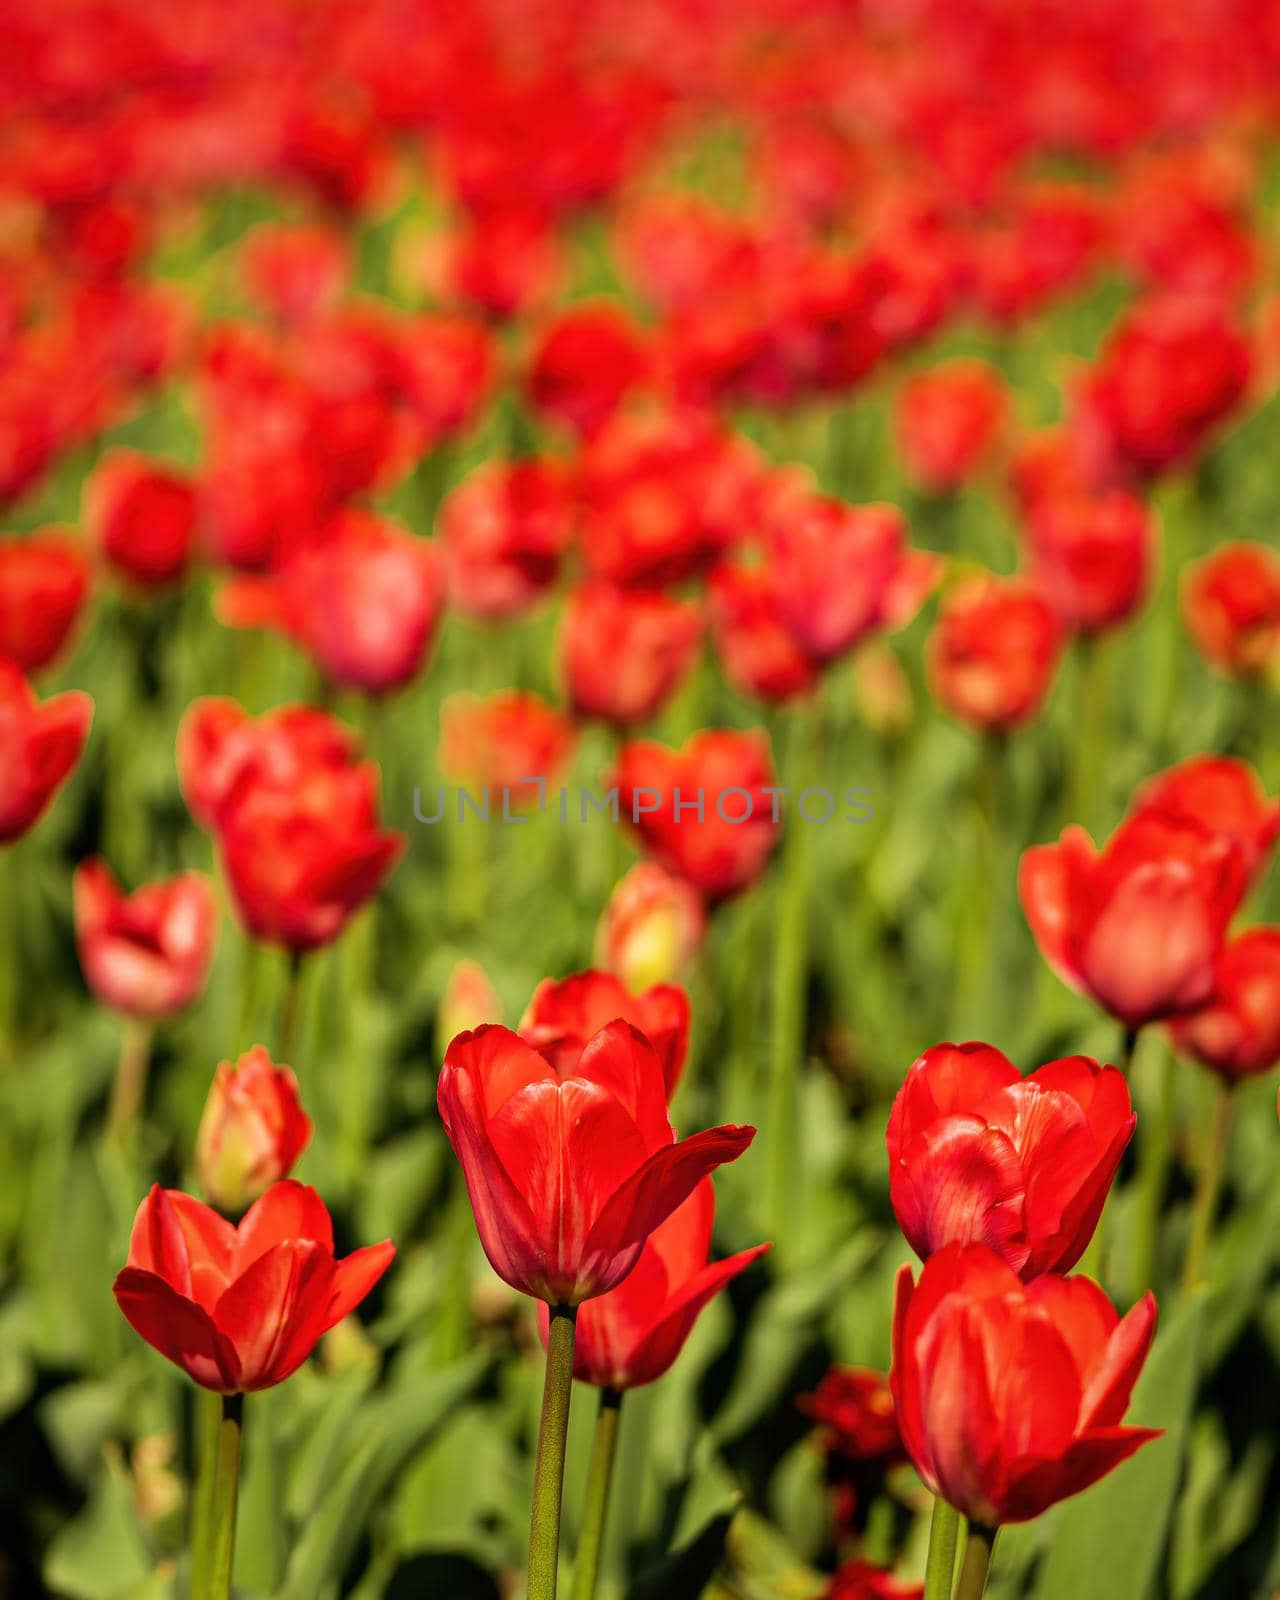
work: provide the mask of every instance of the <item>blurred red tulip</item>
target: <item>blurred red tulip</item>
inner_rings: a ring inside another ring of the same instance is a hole
[[[642,332],[621,307],[610,302],[575,303],[540,331],[525,376],[525,391],[535,410],[547,419],[565,425],[581,435],[592,435],[645,379],[649,362]]]
[[[614,1288],[634,1269],[647,1239],[714,1168],[741,1155],[754,1137],[754,1128],[718,1127],[678,1143],[669,1122],[661,1062],[646,1038],[623,1021],[613,1021],[598,1032],[574,1058],[555,1063],[504,1027],[487,1027],[459,1036],[449,1047],[439,1081],[438,1102],[447,1135],[461,1163],[483,1248],[498,1275],[512,1287],[554,1306],[574,1306]]]
[[[1120,471],[1149,476],[1185,464],[1204,446],[1215,428],[1243,402],[1252,372],[1252,350],[1229,310],[1216,297],[1157,296],[1128,312],[1112,331],[1080,397],[1085,425],[1096,435],[1099,451]]]
[[[886,1473],[906,1458],[899,1433],[892,1394],[886,1377],[881,1373],[857,1367],[833,1366],[826,1372],[813,1393],[799,1396],[797,1407],[818,1425],[817,1439],[823,1454],[824,1479],[833,1499],[833,1537],[838,1548],[856,1535],[859,1512],[865,1510],[865,1502],[877,1492]]]
[[[714,902],[746,889],[762,872],[779,839],[779,797],[786,792],[777,788],[766,737],[760,733],[709,729],[696,734],[679,751],[648,740],[625,744],[606,782],[619,788],[620,814],[647,851]]]
[[[372,513],[348,508],[334,516],[307,541],[294,547],[271,577],[243,577],[231,581],[218,596],[218,617],[234,627],[272,626],[292,637],[311,655],[326,678],[335,685],[374,694],[389,693],[410,683],[423,669],[439,623],[444,595],[443,561],[437,546]]]
[[[1034,508],[1026,528],[1035,577],[1066,626],[1090,634],[1127,621],[1147,599],[1154,557],[1154,528],[1150,515],[1139,500],[1119,489],[1090,497],[1046,499]]]
[[[296,1077],[289,1067],[274,1064],[265,1048],[259,1045],[242,1055],[234,1065],[226,1060],[218,1066],[197,1133],[194,1158],[202,1189],[212,1204],[222,1211],[236,1216],[280,1180],[288,1177],[312,1137],[312,1123],[300,1104]]]
[[[698,607],[653,590],[625,589],[603,580],[588,580],[570,592],[560,633],[559,649],[565,686],[575,713],[581,717],[597,717],[620,727],[641,723],[656,715],[685,679],[697,659],[702,625]]]
[[[450,1040],[462,1032],[470,1031],[488,1023],[502,1022],[503,1012],[502,1002],[484,968],[476,961],[464,958],[454,962],[438,1007],[435,1030],[440,1052],[444,1052]]]
[[[546,806],[548,792],[559,783],[571,759],[578,735],[567,717],[531,692],[515,689],[499,692],[484,699],[461,690],[449,696],[441,707],[439,760],[447,779],[501,802],[505,790],[510,807]]]
[[[723,561],[712,570],[708,586],[708,607],[714,643],[726,679],[742,694],[772,702],[785,702],[810,692],[820,680],[817,664],[803,648],[786,622],[776,574],[770,566],[747,567]]]
[[[1063,644],[1062,626],[1052,605],[1040,590],[1025,578],[979,574],[962,579],[944,595],[935,627],[926,646],[926,660],[932,690],[946,711],[984,732],[1017,727],[1037,715],[1052,684]]]
[[[860,1559],[856,1559],[842,1565],[833,1576],[821,1600],[924,1600],[924,1584],[900,1579],[885,1570]]]
[[[1006,388],[996,371],[979,360],[958,359],[936,366],[908,380],[898,395],[895,416],[897,444],[908,474],[933,493],[955,491],[990,459],[1005,427],[1010,410]]]
[[[1217,951],[1248,884],[1242,847],[1233,839],[1190,821],[1180,822],[1152,813],[1138,813],[1122,823],[1100,853],[1081,827],[1066,828],[1058,844],[1034,847],[1022,854],[1018,889],[1025,914],[1045,960],[1066,983],[1082,991],[1132,1029],[1198,1005],[1211,994]]]
[[[1189,759],[1148,780],[1136,793],[1131,809],[1131,815],[1148,814],[1180,824],[1198,825],[1233,842],[1239,848],[1249,882],[1256,881],[1280,832],[1280,799],[1268,799],[1257,771],[1246,762],[1232,757],[1206,755]]]
[[[39,702],[18,666],[0,656],[0,845],[21,837],[39,819],[79,759],[87,737],[93,713],[93,700],[86,694],[74,690]]]
[[[1201,1006],[1171,1018],[1171,1035],[1178,1049],[1230,1081],[1267,1072],[1280,1061],[1280,928],[1262,927],[1248,930],[1223,945],[1218,953],[1211,996]]]
[[[598,925],[596,940],[596,964],[617,976],[629,991],[636,995],[654,985],[684,980],[705,935],[706,919],[700,894],[686,881],[651,860],[637,862],[614,887]]]
[[[324,224],[263,223],[247,234],[237,254],[240,274],[249,298],[282,325],[304,324],[334,309],[345,291],[351,271],[351,250],[343,233]]]
[[[44,529],[30,537],[5,536],[0,541],[0,657],[8,657],[26,673],[34,673],[54,660],[63,648],[81,610],[89,588],[89,570],[80,547],[58,529]]]
[[[716,1294],[770,1248],[765,1243],[716,1262],[709,1261],[715,1210],[714,1187],[709,1176],[648,1235],[633,1268],[618,1286],[583,1303],[576,1320],[573,1377],[599,1388],[624,1391],[654,1382],[668,1371],[682,1350],[701,1312]],[[544,1303],[539,1306],[540,1335],[546,1342],[549,1313]]]
[[[1263,544],[1241,542],[1224,545],[1183,573],[1181,595],[1182,613],[1193,642],[1210,663],[1228,673],[1243,676],[1266,673],[1280,658],[1280,556]]]
[[[1159,1430],[1120,1425],[1155,1332],[1156,1304],[1149,1293],[1121,1320],[1098,1285],[1087,1279],[1048,1275],[1026,1284],[985,1245],[949,1246],[926,1262],[917,1285],[908,1266],[899,1273],[894,1319],[892,1384],[903,1439],[913,1464],[931,1490],[978,1524],[990,1527],[1029,1520],[1109,1473],[1144,1444],[1160,1436]]]
[[[583,560],[591,573],[627,585],[660,588],[698,575],[743,536],[763,474],[755,450],[742,437],[726,432],[704,412],[674,409],[648,412],[620,412],[586,443],[581,462],[582,527],[580,537]]]
[[[766,549],[779,611],[788,629],[812,661],[824,665],[843,655],[875,628],[896,628],[911,620],[938,579],[942,565],[937,557],[909,548],[907,522],[896,507],[885,505],[849,506],[831,498],[809,493],[782,493],[770,507]]]
[[[117,574],[142,589],[162,588],[180,580],[185,574],[194,552],[197,527],[197,498],[186,474],[133,451],[114,451],[103,458],[85,482],[83,512],[87,537]]]
[[[394,394],[408,406],[419,429],[421,448],[426,451],[458,437],[474,424],[488,403],[497,377],[498,354],[492,333],[479,320],[458,314],[423,315],[397,323],[388,353]]]
[[[1068,1272],[1087,1247],[1136,1122],[1123,1074],[1079,1055],[1051,1062],[1026,1077],[997,1049],[982,1043],[932,1046],[912,1065],[894,1103],[887,1130],[892,1204],[904,1236],[923,1260],[949,1244],[986,1243],[1027,1282],[1045,1272]]]
[[[102,1003],[122,1013],[153,1019],[170,1015],[192,1003],[203,991],[214,952],[217,929],[217,909],[211,882],[204,873],[190,871],[142,886],[128,896],[122,893],[104,860],[95,857],[78,865],[73,879],[75,930],[81,967],[89,987]]]
[[[551,461],[532,459],[511,462],[489,462],[474,472],[445,498],[438,522],[447,558],[450,601],[465,615],[493,622],[525,614],[554,584],[573,530],[572,507],[564,472]]]
[[[915,714],[915,702],[910,680],[897,656],[886,641],[872,640],[864,644],[855,655],[853,687],[856,706],[863,722],[884,739],[893,739],[902,735],[912,724]]]
[[[153,1187],[136,1215],[127,1264],[115,1280],[114,1293],[121,1311],[137,1333],[200,1386],[225,1394],[259,1391],[287,1379],[308,1357],[321,1337],[358,1306],[384,1274],[396,1251],[391,1241],[360,1249],[340,1261],[335,1259],[332,1226],[327,1208],[313,1189],[288,1180],[272,1185],[235,1227],[209,1207],[180,1192]]]
[[[221,807],[244,768],[253,765],[270,781],[285,785],[298,781],[313,766],[347,767],[353,759],[359,742],[351,729],[319,709],[302,705],[281,707],[255,719],[237,701],[220,697],[201,697],[189,706],[179,726],[176,744],[176,762],[182,794],[195,821],[208,831],[216,828]]]
[[[551,221],[536,209],[522,206],[476,216],[425,241],[417,253],[419,272],[431,294],[442,302],[470,307],[495,320],[503,321],[529,315],[548,305],[563,285],[563,251]]]
[[[561,1068],[569,1067],[591,1039],[610,1022],[621,1019],[643,1034],[661,1061],[668,1101],[674,1093],[686,1060],[690,1019],[689,999],[683,988],[671,983],[660,983],[633,995],[610,973],[590,969],[559,981],[548,978],[539,983],[519,1024],[519,1034]]]

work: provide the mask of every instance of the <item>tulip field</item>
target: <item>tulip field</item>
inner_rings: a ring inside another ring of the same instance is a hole
[[[1249,0],[0,0],[0,1600],[1280,1600],[1280,3]]]

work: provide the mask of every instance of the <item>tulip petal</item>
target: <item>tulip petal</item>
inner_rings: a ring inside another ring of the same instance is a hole
[[[596,1032],[585,1046],[573,1074],[602,1088],[623,1106],[640,1133],[647,1151],[673,1142],[674,1134],[670,1124],[663,1070],[656,1052],[646,1035],[633,1025],[619,1019],[610,1022]]]
[[[737,1159],[751,1143],[756,1129],[742,1126],[720,1126],[656,1151],[612,1193],[590,1230],[581,1259],[579,1300],[608,1291],[629,1272],[646,1237],[687,1198],[702,1178],[722,1164]]]
[[[254,1258],[219,1300],[214,1316],[218,1328],[235,1346],[240,1362],[242,1387],[248,1391],[272,1385],[288,1376],[307,1356],[322,1332],[321,1322],[332,1291],[334,1265],[331,1252],[314,1240],[291,1238],[275,1244]]]
[[[154,1275],[169,1283],[178,1294],[190,1299],[191,1289],[190,1260],[186,1237],[170,1192],[154,1184],[137,1210],[132,1230],[127,1265]]]
[[[1162,1436],[1163,1430],[1134,1427],[1101,1430],[1076,1441],[1061,1456],[1051,1460],[1032,1460],[1015,1464],[1011,1471],[1001,1510],[1001,1521],[1011,1523],[1032,1520],[1058,1501],[1080,1492],[1109,1473],[1147,1443]]]
[[[315,1189],[293,1180],[282,1180],[273,1185],[251,1206],[238,1226],[234,1259],[234,1273],[238,1278],[256,1260],[277,1244],[292,1241],[314,1242],[333,1255],[332,1223],[327,1209]]]
[[[113,1290],[119,1308],[136,1332],[150,1345],[183,1370],[199,1385],[224,1393],[236,1392],[241,1378],[237,1352],[204,1309],[182,1295],[156,1273],[128,1265],[117,1275]]]
[[[1081,1427],[1093,1430],[1118,1425],[1123,1416],[1153,1340],[1157,1318],[1157,1305],[1149,1291],[1120,1321],[1112,1332],[1102,1361],[1093,1371],[1084,1373],[1086,1387],[1081,1409]]]
[[[950,1115],[934,1123],[908,1147],[903,1158],[891,1169],[891,1201],[905,1237],[923,1260],[947,1244],[984,1243],[1011,1264],[1020,1267],[1028,1252],[1024,1220],[1025,1183],[1023,1167],[1010,1141],[997,1129],[989,1128],[975,1116]]]
[[[441,1114],[451,1138],[450,1117],[454,1094],[448,1087],[457,1078],[464,1077],[477,1087],[476,1108],[486,1122],[496,1114],[511,1096],[532,1082],[555,1080],[555,1071],[537,1049],[518,1034],[498,1024],[485,1024],[472,1031],[462,1033],[448,1045],[439,1083],[438,1098]]]
[[[1093,862],[1096,853],[1090,837],[1079,827],[1066,828],[1057,845],[1037,846],[1024,851],[1019,865],[1018,891],[1023,910],[1042,956],[1053,971],[1070,986],[1079,990],[1085,986],[1072,947],[1072,930],[1077,918],[1076,896],[1081,873]]]
[[[681,1290],[666,1303],[660,1318],[643,1336],[632,1352],[622,1387],[634,1387],[655,1381],[669,1369],[679,1355],[700,1313],[716,1294],[771,1247],[763,1243],[706,1266],[682,1286]],[[587,1311],[597,1302],[587,1301]]]
[[[359,1249],[340,1261],[336,1262],[330,1302],[325,1314],[326,1331],[351,1313],[369,1294],[389,1267],[396,1253],[396,1247],[389,1239],[376,1244]]]

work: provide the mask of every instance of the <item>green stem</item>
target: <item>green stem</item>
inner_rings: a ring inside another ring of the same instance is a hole
[[[18,1003],[22,990],[19,968],[22,945],[19,934],[20,918],[16,897],[21,875],[13,855],[16,844],[0,845],[0,1050],[3,1054],[2,1067],[16,1066],[19,1056],[18,1033]]]
[[[461,1358],[466,1352],[471,1331],[471,1286],[470,1263],[475,1237],[475,1229],[469,1195],[461,1170],[453,1169],[453,1186],[446,1202],[446,1212],[442,1234],[442,1246],[445,1254],[443,1292],[434,1335],[434,1342],[440,1366]]]
[[[554,1600],[557,1584],[560,1519],[565,1452],[572,1383],[576,1308],[556,1305],[550,1312],[544,1386],[534,1478],[528,1559],[527,1600]]]
[[[776,887],[777,905],[773,950],[769,1088],[767,1114],[766,1227],[779,1247],[795,1234],[800,1211],[798,1130],[801,1072],[805,1043],[805,990],[808,961],[808,903],[810,864],[810,825],[800,813],[799,798],[806,786],[809,768],[806,733],[817,741],[819,712],[817,706],[796,708],[788,750],[803,757],[793,763],[795,789],[782,844],[781,874]],[[811,720],[812,730],[802,723]]]
[[[934,1501],[930,1530],[923,1600],[950,1600],[959,1529],[959,1512],[939,1495]]]
[[[153,1031],[151,1022],[138,1018],[126,1017],[123,1024],[120,1049],[108,1110],[106,1136],[111,1143],[124,1144],[131,1134],[144,1100]]]
[[[293,1057],[296,1042],[305,954],[301,951],[293,950],[288,953],[288,965],[281,1005],[277,1037],[278,1051],[276,1059],[278,1063],[294,1066]]]
[[[192,1574],[204,1571],[208,1564],[214,1490],[218,1453],[218,1442],[222,1411],[222,1396],[212,1391],[199,1388],[195,1392],[194,1411],[196,1442],[196,1478],[191,1508],[190,1537]]]
[[[1211,1123],[1201,1156],[1193,1204],[1191,1231],[1184,1260],[1181,1287],[1185,1295],[1197,1287],[1202,1279],[1223,1179],[1236,1099],[1233,1085],[1215,1081],[1215,1101]]]
[[[601,1391],[579,1541],[574,1570],[573,1600],[594,1600],[603,1545],[623,1395],[616,1389],[606,1388]]]
[[[198,1559],[193,1555],[193,1600],[229,1600],[234,1551],[241,1445],[243,1395],[236,1394],[217,1397],[220,1403],[216,1435],[216,1456],[209,1507],[209,1520],[206,1544]]]
[[[969,1523],[964,1556],[955,1592],[955,1600],[981,1600],[985,1592],[997,1531],[975,1523]]]
[[[1106,1241],[1112,1208],[1112,1197],[1109,1193],[1093,1235],[1075,1270],[1102,1283]],[[1139,1031],[1128,1027],[1124,1033],[1118,1063],[1127,1076],[1132,1065]]]
[[[1166,1051],[1152,1069],[1154,1093],[1150,1104],[1139,1118],[1136,1182],[1138,1189],[1135,1221],[1132,1298],[1136,1299],[1155,1286],[1159,1256],[1159,1242],[1164,1219],[1162,1210],[1172,1161],[1176,1063]]]
[[[1078,663],[1078,693],[1075,755],[1071,774],[1068,822],[1076,822],[1091,830],[1098,823],[1097,789],[1099,772],[1106,772],[1104,744],[1107,730],[1108,692],[1108,652],[1104,639],[1086,636],[1080,640]]]

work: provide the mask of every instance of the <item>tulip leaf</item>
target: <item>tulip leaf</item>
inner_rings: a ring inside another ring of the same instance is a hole
[[[1035,1600],[1075,1600],[1087,1593],[1091,1600],[1145,1600],[1154,1593],[1162,1564],[1170,1519],[1177,1496],[1200,1364],[1206,1297],[1201,1291],[1181,1308],[1158,1339],[1137,1386],[1126,1422],[1165,1429],[1164,1437],[1147,1445],[1113,1474],[1061,1508],[1056,1515],[1049,1548],[1035,1591]]]
[[[140,1526],[126,1474],[119,1462],[108,1459],[95,1479],[86,1508],[57,1532],[49,1547],[42,1572],[49,1594],[72,1600],[124,1600],[152,1571],[153,1563]]]

